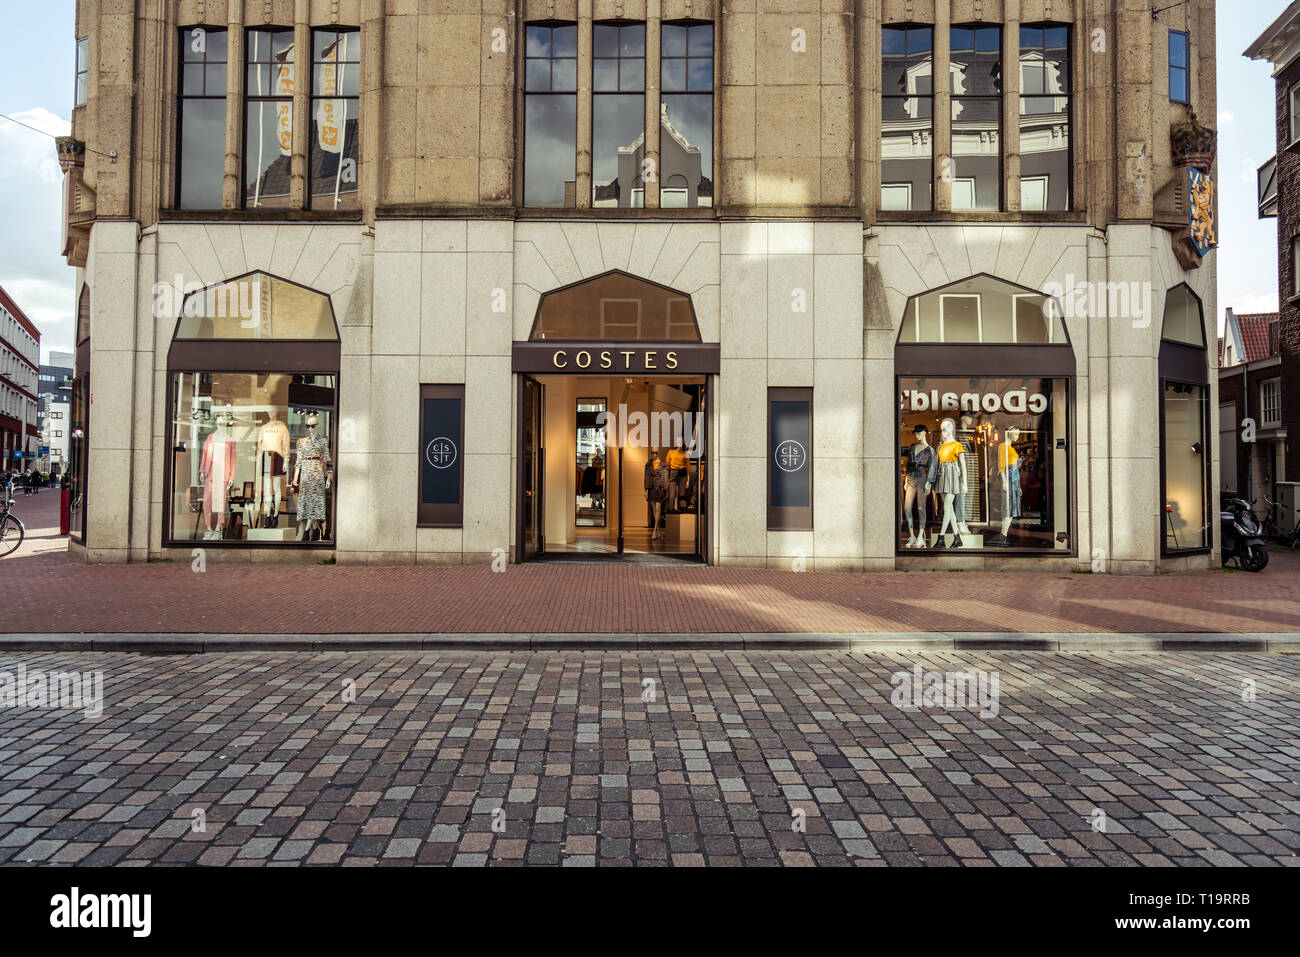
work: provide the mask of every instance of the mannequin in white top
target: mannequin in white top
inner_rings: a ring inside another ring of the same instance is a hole
[[[951,418],[945,418],[941,424],[941,442],[938,449],[939,467],[939,479],[937,487],[943,501],[943,517],[936,541],[943,542],[945,534],[951,531],[951,538],[945,543],[948,548],[962,548],[955,505],[956,494],[966,491],[967,481],[962,445],[956,440],[956,424]]]
[[[289,431],[287,425],[279,418],[273,408],[268,414],[268,418],[258,430],[258,441],[256,457],[256,496],[253,517],[259,523],[266,512],[273,518],[278,514],[278,508],[282,495],[288,460]]]

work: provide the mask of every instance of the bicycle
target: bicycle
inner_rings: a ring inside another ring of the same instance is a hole
[[[0,557],[4,557],[17,549],[22,543],[25,533],[25,528],[21,520],[10,512],[14,502],[6,490],[3,494],[3,505],[0,509]]]
[[[1284,531],[1278,521],[1281,514],[1281,505],[1265,496],[1265,500],[1269,507],[1267,514],[1261,523],[1264,537],[1288,548],[1294,550],[1300,542],[1300,524],[1289,531]]]

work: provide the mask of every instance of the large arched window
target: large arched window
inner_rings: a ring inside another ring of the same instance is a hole
[[[1212,547],[1212,514],[1210,492],[1212,455],[1209,439],[1209,375],[1202,301],[1184,283],[1166,293],[1159,358],[1161,398],[1161,463],[1163,498],[1163,523],[1162,550],[1165,554],[1204,550]]]
[[[690,296],[654,282],[636,277],[620,270],[611,271],[546,293],[541,297],[529,340],[699,342],[700,334]]]
[[[168,398],[170,441],[166,464],[170,491],[164,513],[169,544],[242,545],[330,544],[334,536],[333,480],[340,344],[332,304],[326,294],[262,272],[255,272],[185,294],[168,354]]]
[[[1046,294],[982,274],[915,296],[907,303],[894,355],[898,389],[898,547],[900,554],[940,550],[949,553],[1016,550],[1028,554],[1071,554],[1073,545],[1070,493],[1071,388],[1076,366],[1059,302]]]

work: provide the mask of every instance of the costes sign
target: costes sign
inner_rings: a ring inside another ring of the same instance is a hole
[[[941,392],[937,390],[902,390],[899,407],[905,412],[928,412],[994,413],[1003,412],[1012,414],[1029,413],[1040,414],[1046,412],[1050,406],[1049,397],[1042,393],[1031,393],[1023,389],[1001,392]]]
[[[593,344],[534,341],[513,344],[512,368],[517,372],[564,374],[649,374],[653,375],[718,373],[720,365],[720,347],[716,344],[687,343],[639,344],[598,343]]]

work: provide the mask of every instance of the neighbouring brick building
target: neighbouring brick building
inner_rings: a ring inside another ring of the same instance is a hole
[[[1281,405],[1273,437],[1279,459],[1274,482],[1300,483],[1300,455],[1289,452],[1289,435],[1300,435],[1300,238],[1300,42],[1300,2],[1293,2],[1244,53],[1249,58],[1268,61],[1273,70],[1276,94],[1276,155],[1259,169],[1259,210],[1261,218],[1277,217],[1279,311],[1271,344],[1276,352],[1276,367],[1270,375],[1277,384],[1269,386],[1270,396],[1275,388]],[[1290,516],[1290,525],[1300,520],[1300,513]]]
[[[1048,568],[1143,573],[1201,568],[1216,562],[1215,133],[1198,120],[1216,117],[1214,0],[1192,0],[1158,12],[1129,0],[777,0],[729,5],[705,0],[79,0],[78,105],[60,153],[67,175],[66,259],[77,268],[79,324],[73,397],[74,551],[98,562],[187,557],[196,545],[227,561],[453,562],[626,556],[815,569]]]
[[[1219,342],[1220,491],[1232,491],[1261,503],[1276,496],[1276,483],[1285,478],[1286,452],[1286,430],[1282,422],[1282,385],[1278,314],[1237,314],[1230,307],[1226,312],[1224,333]],[[1242,440],[1248,423],[1253,441]]]

